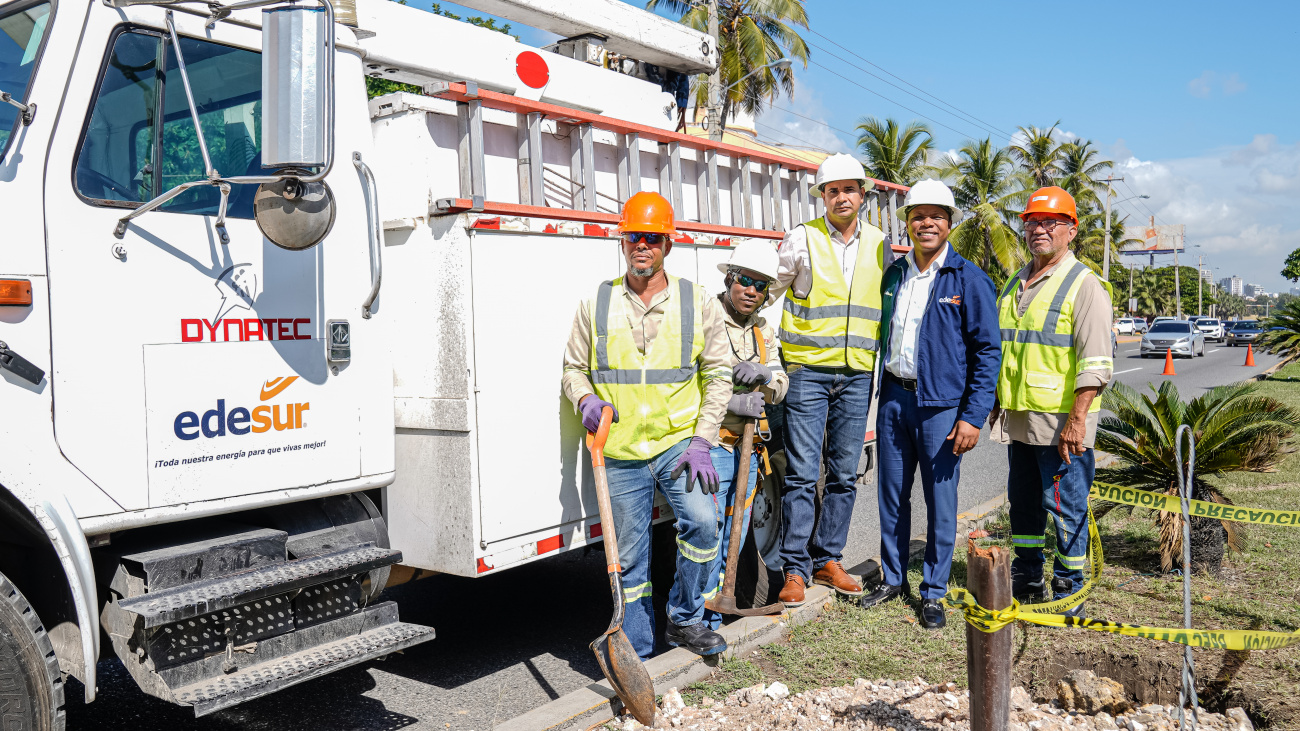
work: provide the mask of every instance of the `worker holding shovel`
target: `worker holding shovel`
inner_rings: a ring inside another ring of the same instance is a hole
[[[720,430],[720,444],[712,452],[714,465],[720,476],[727,515],[723,523],[722,549],[705,596],[712,608],[723,588],[725,575],[734,572],[735,561],[729,552],[732,518],[737,505],[744,506],[736,546],[743,546],[754,490],[760,475],[768,471],[766,457],[761,458],[763,444],[753,445],[756,422],[764,415],[764,405],[780,403],[790,383],[782,365],[773,326],[756,313],[769,301],[770,284],[777,278],[778,255],[774,244],[761,240],[750,240],[737,246],[726,263],[717,264],[725,276],[725,289],[719,296],[729,343],[734,385],[726,416]],[[705,620],[713,630],[720,625],[721,613],[706,609]],[[756,430],[761,434],[769,433],[767,427]],[[750,443],[748,450],[744,445],[746,433]]]
[[[626,202],[619,229],[627,273],[599,286],[594,297],[579,306],[565,355],[562,385],[588,432],[597,432],[603,409],[613,408],[613,423],[603,448],[604,466],[621,562],[621,575],[626,613],[624,631],[642,660],[654,654],[655,633],[650,572],[650,534],[655,490],[664,494],[676,515],[677,542],[676,579],[668,597],[666,643],[706,656],[726,650],[725,640],[703,623],[705,592],[716,572],[723,510],[718,494],[720,479],[710,452],[718,440],[718,429],[732,396],[731,353],[718,300],[690,281],[666,274],[663,267],[675,228],[671,204],[657,193],[641,192]]]

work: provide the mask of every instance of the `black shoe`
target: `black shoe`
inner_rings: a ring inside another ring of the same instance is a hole
[[[897,599],[905,593],[905,586],[895,586],[882,583],[875,588],[871,593],[863,595],[859,601],[861,607],[866,608],[870,608],[876,606],[885,602]]]
[[[1057,577],[1052,580],[1051,584],[1054,600],[1060,600],[1068,597],[1075,593],[1074,585],[1071,580]],[[1084,603],[1061,613],[1065,616],[1084,618]]]
[[[711,630],[703,622],[686,626],[677,626],[670,621],[665,632],[665,642],[674,647],[683,647],[701,656],[715,655],[724,652],[727,648],[727,643],[721,635]]]
[[[1035,579],[1024,575],[1012,574],[1012,583],[1013,599],[1022,604],[1033,604],[1045,601],[1047,597],[1045,580],[1040,576]]]
[[[927,629],[939,629],[946,626],[946,617],[944,609],[938,600],[930,599],[925,599],[922,604],[920,615],[922,626]]]

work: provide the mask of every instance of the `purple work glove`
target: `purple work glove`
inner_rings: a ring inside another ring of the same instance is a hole
[[[771,369],[764,365],[751,361],[741,361],[733,369],[733,383],[740,387],[752,389],[770,382],[773,374]]]
[[[705,494],[717,493],[720,485],[720,478],[713,465],[710,454],[711,446],[707,439],[697,436],[692,438],[671,475],[675,481],[684,469],[688,469],[688,481],[686,487],[687,492],[691,491],[697,479],[700,483],[701,491]]]
[[[729,400],[728,413],[748,418],[758,418],[762,415],[764,404],[763,394],[756,392],[734,393]]]
[[[581,400],[579,404],[583,425],[586,430],[593,433],[598,430],[602,409],[609,406],[613,411],[612,422],[616,423],[620,420],[617,410],[609,403],[594,395],[590,395]]]

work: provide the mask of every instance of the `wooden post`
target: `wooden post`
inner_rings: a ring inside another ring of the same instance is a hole
[[[1013,625],[1009,625],[994,633],[984,633],[967,623],[966,628],[968,677],[970,689],[970,731],[1001,731],[1008,728],[1009,720],[1013,646]],[[1013,554],[999,547],[979,548],[974,540],[968,539],[967,587],[979,604],[987,609],[1007,609],[1012,603],[1010,566]]]

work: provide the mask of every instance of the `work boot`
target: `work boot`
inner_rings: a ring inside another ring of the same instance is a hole
[[[683,647],[698,655],[705,656],[713,655],[723,652],[727,649],[727,643],[721,635],[711,630],[703,622],[691,625],[680,626],[669,621],[665,634],[665,642],[674,647]]]
[[[1012,573],[1012,583],[1013,599],[1022,604],[1035,604],[1045,601],[1047,597],[1045,583],[1042,577],[1032,578],[1027,575]]]
[[[920,616],[922,626],[927,629],[940,629],[946,626],[946,617],[944,609],[938,600],[930,599],[924,599],[921,607]]]
[[[864,608],[870,608],[876,606],[885,602],[897,599],[905,593],[904,586],[897,586],[881,583],[872,592],[861,597],[859,601],[860,606]]]
[[[1073,580],[1058,577],[1054,577],[1051,584],[1054,600],[1059,600],[1067,598],[1076,592]],[[1084,618],[1084,604],[1081,604],[1071,609],[1061,612],[1062,615],[1067,616]]]
[[[813,573],[813,583],[833,588],[837,593],[845,596],[858,597],[863,596],[863,590],[860,584],[844,571],[839,561],[829,561]]]
[[[788,606],[801,606],[805,601],[805,581],[800,575],[793,573],[786,573],[784,586],[779,594],[779,600]]]

